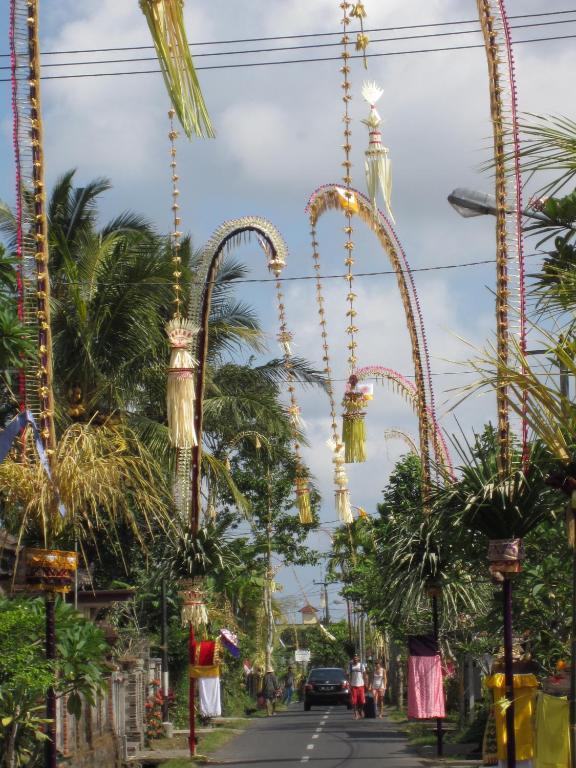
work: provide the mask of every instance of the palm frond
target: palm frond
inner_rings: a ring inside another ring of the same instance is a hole
[[[7,515],[17,524],[20,533],[39,528],[44,531],[44,545],[53,546],[59,538],[72,531],[83,541],[113,534],[120,521],[129,526],[138,542],[144,547],[145,536],[152,535],[158,526],[168,531],[171,525],[167,502],[168,494],[162,471],[131,430],[124,426],[98,426],[75,424],[63,431],[52,458],[51,479],[37,458],[23,460],[18,456],[9,456],[0,466],[0,485]],[[67,509],[63,519],[57,510],[59,498]],[[35,456],[31,444],[27,456]]]

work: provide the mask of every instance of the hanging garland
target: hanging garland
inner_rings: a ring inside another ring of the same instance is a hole
[[[336,406],[330,361],[330,355],[325,307],[321,277],[321,265],[315,224],[311,228],[311,239],[313,264],[315,273],[315,283],[323,357],[323,370],[326,381],[326,387],[329,400],[331,438],[329,445],[333,454],[335,493],[335,505],[338,519],[343,523],[349,525],[353,520],[347,474],[345,467],[344,446],[338,428]]]
[[[357,361],[357,346],[356,335],[359,329],[356,324],[356,317],[353,266],[355,262],[354,251],[352,215],[357,211],[355,197],[351,189],[352,180],[351,173],[352,164],[350,159],[352,147],[351,140],[352,133],[349,106],[351,100],[349,75],[350,71],[349,60],[350,60],[348,26],[350,22],[350,13],[355,11],[355,5],[344,0],[340,5],[343,12],[342,21],[342,64],[341,68],[344,110],[342,121],[344,125],[343,162],[344,173],[342,179],[345,189],[339,190],[340,200],[346,219],[344,230],[346,237],[344,245],[345,253],[344,265],[346,270],[347,292],[346,300],[348,307],[346,313],[347,321],[349,384],[342,403],[344,409],[343,414],[342,439],[344,444],[345,463],[365,462],[366,457],[365,403],[361,393],[356,393],[353,375]],[[366,15],[364,11],[360,18]]]
[[[290,343],[292,336],[287,327],[285,312],[284,296],[279,278],[284,265],[276,264],[269,262],[269,267],[276,278],[275,284],[277,300],[277,307],[279,322],[279,331],[277,337],[284,354],[284,365],[287,373],[289,400],[290,404],[288,410],[292,433],[292,438],[295,461],[295,481],[296,501],[300,522],[304,524],[312,524],[313,520],[309,487],[308,482],[308,472],[303,463],[300,448],[299,431],[302,425],[297,399],[293,372],[292,353]]]

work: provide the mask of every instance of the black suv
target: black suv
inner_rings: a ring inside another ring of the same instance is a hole
[[[304,710],[309,711],[312,705],[339,704],[345,705],[351,710],[350,687],[345,671],[340,668],[316,668],[311,670],[304,688]]]

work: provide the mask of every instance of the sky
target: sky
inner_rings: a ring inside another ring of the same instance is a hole
[[[337,0],[186,0],[185,19],[198,73],[217,136],[215,140],[178,140],[181,220],[198,248],[224,220],[252,214],[267,218],[280,230],[290,250],[284,277],[312,276],[309,228],[304,209],[310,194],[322,184],[341,181],[342,114],[340,60],[271,65],[266,62],[338,56],[338,46],[254,53],[233,52],[335,43],[339,36],[285,38],[338,32],[341,13]],[[363,80],[375,80],[385,92],[377,108],[383,119],[382,135],[393,163],[392,205],[398,234],[413,270],[494,258],[494,220],[489,217],[465,220],[455,213],[445,199],[456,186],[491,192],[492,178],[480,168],[490,156],[491,130],[487,73],[484,48],[408,53],[403,52],[481,44],[474,0],[365,0],[369,32],[371,56],[367,72],[356,59],[351,65],[353,185],[365,190],[363,165],[368,133],[360,121],[369,111],[359,94]],[[42,91],[48,188],[63,172],[75,167],[78,186],[100,175],[110,178],[114,187],[101,201],[103,222],[127,208],[146,215],[162,231],[169,231],[171,211],[167,100],[160,74],[44,79]],[[494,264],[414,273],[428,335],[439,420],[449,436],[461,426],[468,434],[496,416],[492,396],[470,398],[453,410],[459,389],[472,378],[467,361],[494,336]],[[49,55],[54,52],[150,46],[148,27],[136,0],[55,0],[41,3],[41,43],[45,75],[126,72],[158,69],[151,49]],[[393,274],[356,279],[359,365],[387,366],[409,376],[413,375],[408,334]],[[519,106],[521,112],[572,116],[567,105],[576,66],[574,39],[515,44]],[[395,461],[407,450],[402,443],[383,440],[386,428],[397,427],[417,436],[416,418],[399,395],[378,386],[367,419],[369,461],[348,467],[353,503],[373,512]],[[298,393],[309,444],[304,456],[323,495],[321,531],[309,538],[312,545],[327,550],[336,522],[333,507],[328,402],[319,392]],[[512,20],[514,41],[576,34],[575,0],[509,0],[507,7]],[[295,336],[294,352],[321,368],[320,338],[312,280],[285,283],[287,322]],[[324,283],[331,352],[338,400],[346,379],[345,282],[335,278]],[[8,70],[0,69],[0,197],[12,205],[15,196]],[[326,275],[344,272],[343,219],[336,212],[324,215],[318,227],[322,264]],[[255,304],[268,335],[270,356],[278,356],[273,288],[269,282],[239,285],[238,297]],[[278,571],[284,597],[318,604],[322,568]],[[359,230],[355,235],[357,272],[387,271],[390,265],[371,234]],[[250,277],[267,278],[264,258],[255,244],[236,253],[251,267]],[[0,67],[8,66],[8,1],[0,5]],[[253,61],[264,66],[221,68]],[[529,271],[538,264],[538,256],[528,256]],[[109,61],[113,64],[47,65]],[[534,241],[527,241],[526,254],[534,253]],[[333,614],[342,613],[342,605],[334,604]],[[551,11],[574,11],[550,16]]]

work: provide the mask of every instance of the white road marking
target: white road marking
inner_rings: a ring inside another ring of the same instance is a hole
[[[322,731],[322,727],[319,727],[315,729],[316,733],[321,733]]]
[[[303,763],[307,763],[309,761],[310,757],[308,756],[303,756],[300,762]]]
[[[315,746],[314,744],[308,744],[306,747],[307,750],[313,750]]]
[[[316,733],[312,735],[312,739],[317,739],[319,738],[319,734],[317,733]]]

